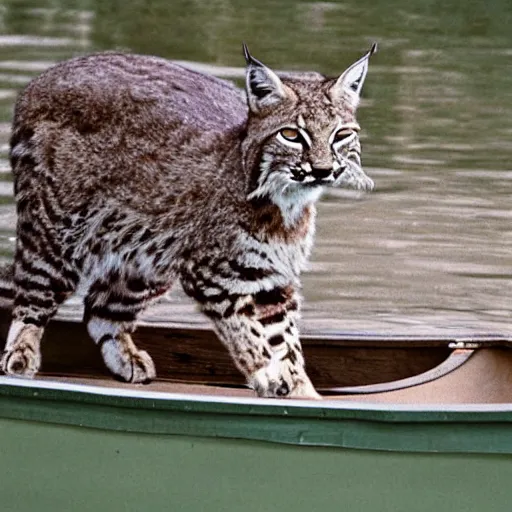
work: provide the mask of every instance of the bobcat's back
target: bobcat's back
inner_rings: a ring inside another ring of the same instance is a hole
[[[216,164],[230,147],[225,138],[245,124],[248,109],[241,92],[231,84],[211,76],[197,73],[157,57],[112,53],[107,53],[73,59],[50,69],[28,85],[16,104],[11,153],[13,160],[30,150],[32,157],[52,171],[53,177],[59,181],[59,190],[63,203],[75,206],[100,194],[121,198],[140,210],[159,198],[164,190],[179,194],[198,180],[202,182],[214,178]],[[18,180],[32,179],[36,176],[17,176]]]

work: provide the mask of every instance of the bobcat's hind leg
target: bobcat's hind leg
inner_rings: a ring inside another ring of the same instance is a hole
[[[39,371],[41,364],[41,342],[46,325],[56,312],[58,307],[75,289],[79,279],[77,274],[65,269],[64,263],[57,264],[50,258],[40,259],[32,258],[29,251],[25,251],[20,257],[18,251],[15,266],[14,282],[16,291],[12,314],[12,320],[3,354],[0,363],[0,367],[4,373],[15,376],[32,377]]]
[[[45,326],[55,313],[59,305],[75,290],[79,280],[78,273],[63,255],[62,234],[65,217],[57,198],[56,186],[51,173],[37,160],[33,150],[33,129],[17,126],[14,130],[11,140],[11,163],[15,180],[15,190],[17,213],[17,233],[13,280],[14,300],[12,314],[12,321],[0,365],[4,372],[11,375],[31,377],[39,370],[41,363],[41,355],[40,346]]]
[[[3,372],[9,375],[32,378],[39,371],[41,364],[41,353],[40,346],[44,328],[29,323],[25,323],[21,321],[13,321],[10,328],[6,344],[0,364]]]
[[[262,291],[253,295],[231,296],[222,302],[214,301],[203,304],[203,311],[214,320],[218,335],[228,349],[237,366],[246,377],[249,385],[262,397],[280,397],[320,399],[305,371],[305,364],[297,327],[298,312],[300,297],[291,287],[277,287],[269,291]]]
[[[16,262],[15,279],[16,292],[12,315],[12,320],[3,354],[0,363],[1,368],[4,373],[17,376],[32,377],[39,371],[41,364],[41,342],[46,324],[54,315],[58,307],[74,290],[78,281],[78,276],[70,272],[63,273],[63,267],[58,271],[46,262],[29,262],[23,260]]]
[[[3,355],[0,364],[3,372],[10,375],[32,377],[39,371],[41,364],[41,351],[40,346],[46,324],[54,315],[58,307],[74,290],[78,277],[72,279],[61,276],[45,274],[49,268],[47,264],[38,266],[34,262],[31,274],[24,270],[24,276],[21,280],[18,273],[15,279],[16,291],[12,316],[13,320],[10,327]]]
[[[155,365],[147,352],[138,349],[131,337],[131,333],[135,330],[135,322],[138,315],[155,295],[152,291],[153,287],[146,286],[142,280],[129,280],[125,283],[114,282],[111,277],[106,280],[98,280],[91,287],[85,301],[85,309],[84,318],[89,334],[100,349],[105,364],[112,374],[121,380],[132,383],[148,383],[156,377]]]

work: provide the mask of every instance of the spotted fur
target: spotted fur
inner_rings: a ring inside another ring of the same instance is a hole
[[[260,396],[318,397],[307,375],[297,327],[301,302],[299,277],[311,252],[315,227],[315,202],[326,185],[371,189],[373,184],[361,168],[356,107],[372,50],[335,80],[312,74],[280,77],[250,55],[246,47],[247,83],[245,98],[234,85],[154,57],[109,53],[76,58],[53,67],[31,82],[18,98],[15,110],[10,156],[13,171],[18,219],[15,259],[12,276],[5,272],[0,277],[0,296],[13,302],[13,319],[1,364],[5,374],[33,377],[41,365],[40,345],[44,328],[62,302],[79,289],[84,293],[84,321],[110,372],[128,382],[146,382],[156,377],[152,357],[137,348],[131,338],[138,314],[179,280],[187,294],[197,301],[249,383]]]

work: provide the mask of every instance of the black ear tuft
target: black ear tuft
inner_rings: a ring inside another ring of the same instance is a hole
[[[249,50],[245,42],[243,42],[242,45],[244,55],[246,62],[246,64],[250,64],[252,62],[252,58],[250,54]]]

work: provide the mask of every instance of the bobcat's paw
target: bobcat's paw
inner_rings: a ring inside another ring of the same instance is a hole
[[[284,361],[274,360],[266,367],[262,368],[254,373],[249,380],[249,384],[256,392],[261,397],[279,397],[309,399],[314,399],[319,400],[321,397],[314,388],[310,380],[302,368],[298,369],[292,367]]]
[[[296,385],[292,390],[288,396],[288,398],[305,399],[310,399],[321,400],[322,398],[315,389],[311,382],[309,378],[305,375]]]
[[[148,383],[156,377],[156,370],[152,359],[146,351],[138,350],[132,343],[125,343],[117,339],[111,338],[101,344],[101,352],[105,363],[109,370],[117,377],[125,382],[134,383]]]
[[[33,378],[40,368],[41,364],[41,357],[39,349],[34,347],[29,343],[21,343],[15,347],[4,352],[0,364],[2,370],[5,374],[22,377]]]

